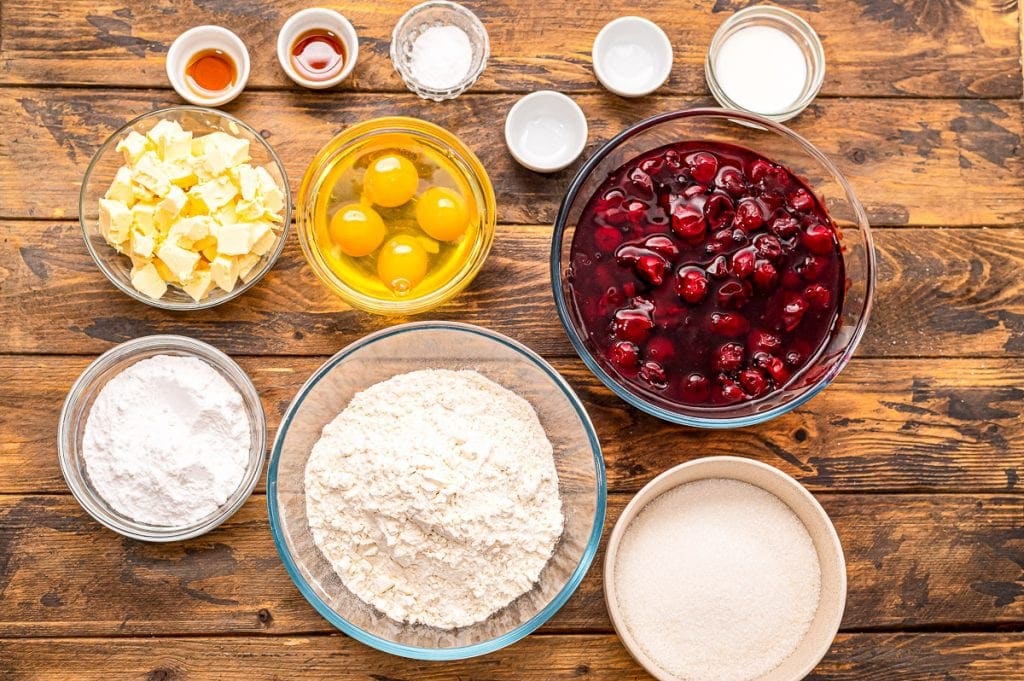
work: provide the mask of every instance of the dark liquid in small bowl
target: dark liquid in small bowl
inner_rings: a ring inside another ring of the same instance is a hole
[[[346,59],[344,43],[339,36],[330,31],[322,29],[313,29],[299,35],[291,46],[291,63],[301,77],[314,81],[325,81],[332,78],[343,70]]]
[[[663,403],[705,407],[721,406],[760,398],[780,389],[813,361],[837,327],[844,294],[844,264],[835,224],[809,188],[793,172],[747,149],[725,143],[690,141],[665,146],[635,157],[611,173],[589,201],[574,232],[567,275],[577,326],[598,363],[634,392]]]

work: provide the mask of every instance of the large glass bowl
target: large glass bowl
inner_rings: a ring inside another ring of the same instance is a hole
[[[369,335],[347,347],[322,365],[302,387],[284,415],[272,451],[268,475],[267,492],[271,530],[285,567],[302,594],[330,623],[357,640],[388,653],[417,659],[438,660],[460,659],[490,653],[519,640],[546,622],[568,599],[584,577],[597,551],[605,514],[606,488],[603,458],[593,426],[576,394],[553,368],[528,348],[502,335],[472,325],[430,321],[397,326]],[[479,624],[451,630],[400,623],[383,615],[351,593],[316,547],[307,521],[304,480],[307,460],[323,429],[358,392],[395,375],[424,368],[445,369],[473,369],[531,402],[553,447],[565,523],[563,534],[534,588]]]
[[[481,268],[491,249],[497,216],[493,186],[484,167],[471,149],[454,134],[432,123],[411,117],[382,117],[361,122],[348,128],[329,141],[315,156],[305,172],[298,194],[296,216],[299,238],[305,255],[313,271],[329,289],[353,307],[380,315],[407,315],[421,313],[450,300],[469,285]],[[460,239],[458,248],[466,250],[464,261],[441,286],[423,293],[413,292],[405,296],[377,296],[364,292],[332,268],[327,255],[333,247],[324,228],[339,167],[355,167],[366,156],[384,149],[420,147],[448,160],[465,184],[476,209],[475,231],[472,239],[466,234]]]
[[[796,408],[825,388],[848,363],[866,329],[874,293],[876,265],[872,236],[864,210],[844,176],[826,156],[804,138],[780,124],[752,114],[722,109],[704,108],[662,114],[643,121],[622,132],[599,149],[578,171],[564,198],[556,218],[551,249],[551,277],[558,314],[577,353],[602,382],[629,404],[666,421],[698,427],[721,428],[745,426],[763,422]],[[822,201],[839,230],[847,280],[839,327],[813,361],[781,388],[758,399],[727,406],[702,407],[656,402],[608,371],[581,330],[582,326],[566,277],[574,231],[588,201],[612,171],[634,157],[667,144],[688,140],[706,140],[743,146],[785,166],[802,178]]]
[[[273,266],[283,249],[290,227],[292,206],[290,189],[283,164],[271,147],[257,131],[237,118],[218,110],[195,106],[179,105],[156,110],[142,115],[130,121],[111,135],[96,151],[84,175],[79,196],[79,219],[86,245],[97,266],[118,289],[135,299],[158,308],[173,310],[195,310],[213,307],[238,297],[257,283]],[[207,297],[197,302],[182,289],[171,285],[160,299],[154,299],[136,290],[131,283],[131,262],[128,256],[119,253],[105,241],[98,224],[98,203],[109,187],[117,171],[124,163],[124,157],[115,147],[131,130],[143,135],[164,119],[177,122],[196,137],[219,130],[249,141],[251,162],[255,166],[263,166],[282,190],[284,197],[283,219],[277,244],[258,261],[247,281],[240,281],[230,293],[215,287]]]

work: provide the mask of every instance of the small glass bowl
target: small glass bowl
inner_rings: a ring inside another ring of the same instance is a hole
[[[347,347],[323,364],[304,384],[284,414],[272,450],[268,472],[267,499],[272,536],[288,573],[302,594],[326,620],[352,638],[387,653],[421,660],[454,660],[488,654],[520,640],[550,619],[567,601],[583,579],[596,555],[605,516],[607,495],[604,463],[597,435],[582,403],[567,382],[536,353],[506,336],[469,324],[431,321],[399,325],[366,336]],[[387,617],[349,591],[315,544],[306,517],[305,470],[312,446],[318,441],[325,425],[335,418],[356,393],[398,374],[426,368],[456,370],[473,369],[531,402],[552,445],[565,524],[561,538],[533,588],[482,622],[451,630],[401,623]]]
[[[557,312],[573,346],[588,368],[613,392],[632,406],[669,422],[704,428],[732,428],[762,423],[801,406],[829,385],[849,362],[866,329],[874,296],[877,265],[870,227],[863,208],[845,177],[830,159],[808,141],[781,124],[745,112],[708,108],[670,112],[649,118],[621,132],[592,155],[573,179],[557,213],[552,240],[550,271]],[[807,184],[827,210],[838,230],[845,267],[846,285],[838,330],[830,336],[814,360],[793,376],[785,386],[762,397],[727,406],[701,407],[660,400],[643,392],[615,374],[587,337],[566,273],[569,264],[574,231],[591,197],[608,177],[625,162],[655,148],[685,140],[704,140],[739,145],[787,167]]]
[[[314,157],[304,175],[298,192],[296,214],[298,234],[303,251],[313,271],[329,289],[352,306],[362,310],[381,315],[407,315],[421,313],[448,301],[469,285],[484,263],[492,246],[497,216],[494,190],[486,171],[476,155],[454,134],[432,123],[409,117],[384,117],[361,122],[350,127],[330,140]],[[331,268],[318,241],[316,225],[319,194],[332,188],[325,186],[331,177],[333,168],[372,150],[374,145],[398,136],[407,137],[451,161],[470,189],[477,208],[480,222],[471,252],[460,270],[454,273],[447,284],[433,291],[418,296],[387,299],[366,294],[351,286]]]
[[[756,5],[738,11],[723,22],[712,38],[705,62],[706,79],[711,93],[722,107],[748,112],[778,122],[786,121],[800,114],[814,99],[822,87],[826,66],[824,50],[819,36],[805,20],[793,12],[771,5]],[[783,111],[773,112],[753,111],[742,106],[732,99],[723,87],[716,72],[716,64],[721,48],[730,37],[739,31],[753,26],[764,26],[777,29],[791,38],[803,54],[806,64],[806,80],[800,94],[790,107]]]
[[[73,495],[87,513],[107,528],[133,539],[155,542],[168,542],[192,538],[209,532],[235,513],[249,497],[261,475],[265,458],[267,439],[266,419],[258,393],[246,373],[227,355],[210,345],[184,336],[168,335],[152,335],[128,341],[107,351],[86,368],[70,389],[61,412],[58,428],[58,456],[63,475]],[[117,512],[92,487],[81,447],[86,424],[92,405],[102,389],[110,380],[135,363],[157,355],[188,356],[202,360],[218,371],[241,394],[250,426],[251,445],[246,473],[238,489],[213,513],[193,524],[173,527],[153,525],[136,521]]]
[[[459,96],[475,82],[484,70],[490,55],[489,37],[486,28],[474,13],[461,5],[447,0],[431,0],[410,8],[400,19],[393,30],[390,51],[390,56],[396,70],[400,75],[408,89],[422,98],[439,102]],[[467,33],[473,51],[471,65],[464,79],[448,89],[439,90],[417,81],[412,70],[412,53],[415,40],[427,29],[436,26],[457,26]]]
[[[283,250],[290,228],[292,205],[290,188],[283,163],[259,132],[235,117],[217,110],[203,107],[180,105],[156,110],[142,115],[130,121],[114,133],[98,148],[88,166],[82,182],[79,199],[79,220],[86,246],[99,269],[120,291],[141,302],[165,310],[197,310],[209,308],[236,298],[259,282],[273,266]],[[277,245],[265,254],[253,269],[249,282],[240,281],[230,293],[215,287],[204,300],[196,302],[180,288],[171,285],[160,299],[151,298],[136,290],[131,283],[131,262],[128,256],[119,253],[105,241],[98,224],[98,203],[109,187],[117,171],[124,163],[124,157],[115,148],[118,142],[132,130],[143,135],[162,119],[178,122],[186,130],[198,136],[219,130],[250,141],[251,164],[265,168],[281,188],[284,196],[283,220]]]

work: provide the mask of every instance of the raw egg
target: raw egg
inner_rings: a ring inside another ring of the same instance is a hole
[[[383,242],[386,232],[385,224],[379,214],[369,206],[353,203],[339,208],[334,214],[331,220],[329,230],[331,238],[346,255],[358,257],[370,254]]]
[[[378,275],[383,283],[396,293],[403,294],[408,292],[425,277],[428,266],[428,254],[417,238],[409,235],[400,235],[392,238],[384,245],[378,257],[377,266]]]
[[[417,201],[415,211],[417,221],[422,229],[431,237],[440,241],[453,241],[459,238],[465,231],[469,222],[469,213],[464,199],[454,190],[444,187],[431,187],[422,194]]]
[[[371,162],[364,175],[364,191],[371,202],[382,207],[391,208],[403,205],[413,197],[418,189],[419,179],[415,166],[406,157],[396,154],[389,154],[380,157]]]

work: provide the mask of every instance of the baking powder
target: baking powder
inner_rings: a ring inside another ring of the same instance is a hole
[[[432,26],[423,31],[413,42],[410,67],[413,78],[422,85],[433,90],[446,90],[456,87],[466,78],[472,65],[473,50],[469,37],[463,29],[453,25]]]
[[[246,471],[251,443],[250,425],[241,395],[220,373],[203,360],[193,357],[159,355],[138,361],[110,380],[102,389],[90,409],[85,428],[82,449],[87,474],[95,490],[115,511],[140,523],[171,527],[193,524],[217,510],[242,483]]]
[[[355,395],[345,409],[324,429],[307,462],[305,477],[307,518],[316,544],[350,591],[394,620],[448,629],[478,623],[534,587],[562,532],[563,520],[552,447],[530,403],[475,371],[423,370],[395,376]]]
[[[749,26],[736,31],[723,42],[715,60],[715,74],[721,88],[733,102],[749,111],[764,114],[780,114],[792,108],[804,92],[808,76],[808,69],[805,57],[796,41],[789,34],[770,26]]]

